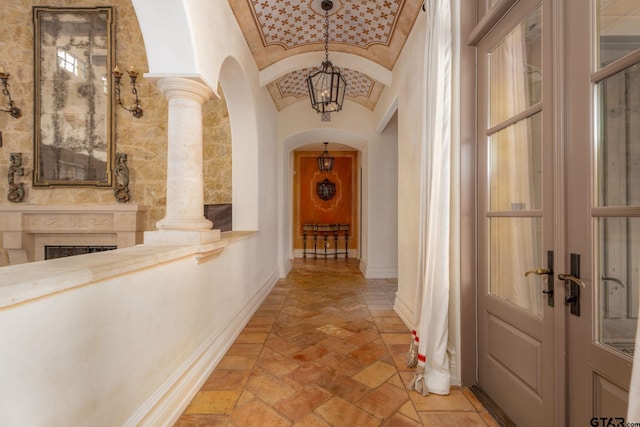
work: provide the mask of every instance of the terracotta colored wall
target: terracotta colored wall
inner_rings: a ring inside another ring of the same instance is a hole
[[[318,170],[316,159],[322,152],[296,152],[294,156],[295,168],[294,191],[294,249],[302,249],[302,224],[350,224],[349,249],[357,249],[357,193],[358,189],[357,180],[357,152],[330,152],[335,157],[334,170],[330,172],[322,172]],[[316,184],[326,179],[336,184],[336,192],[333,198],[327,201],[320,198],[316,193]]]

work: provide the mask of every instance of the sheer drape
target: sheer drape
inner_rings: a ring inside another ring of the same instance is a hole
[[[540,209],[539,172],[535,166],[539,160],[540,144],[541,114],[536,114],[509,126],[490,137],[490,211],[527,211]],[[538,239],[542,225],[539,220],[532,218],[494,218],[490,222],[491,246],[491,293],[538,315],[542,314],[540,291],[541,281],[533,276],[525,279],[524,272],[541,266],[540,243]],[[526,35],[524,25],[518,25],[492,53],[490,59],[491,125],[494,126],[522,112],[536,102],[536,95],[531,92]]]
[[[426,108],[425,130],[422,142],[418,277],[414,323],[420,343],[416,346],[418,363],[416,374],[408,388],[424,393],[448,394],[450,388],[449,367],[447,351],[448,329],[450,246],[450,224],[451,202],[450,198],[451,132],[451,14],[449,0],[429,0],[425,6],[427,17],[424,104]]]

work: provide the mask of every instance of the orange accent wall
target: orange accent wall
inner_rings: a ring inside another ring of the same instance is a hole
[[[350,224],[349,249],[357,249],[357,203],[358,199],[357,170],[357,152],[335,152],[330,153],[335,157],[334,168],[332,172],[322,172],[318,170],[316,159],[322,152],[295,152],[294,157],[294,239],[294,249],[302,249],[302,224]],[[333,198],[327,201],[321,199],[316,193],[316,184],[326,179],[336,184],[336,192]]]

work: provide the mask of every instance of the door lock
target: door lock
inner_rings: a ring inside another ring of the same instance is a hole
[[[525,272],[525,276],[529,276],[531,274],[535,274],[540,276],[545,275],[552,277],[554,273],[553,271],[554,265],[554,252],[550,250],[547,253],[547,268],[539,268],[534,270],[530,270]],[[549,306],[554,307],[554,283],[552,279],[548,279],[547,282],[547,289],[544,289],[542,292],[547,295],[547,302]]]
[[[572,253],[571,256],[571,274],[558,274],[558,279],[565,281],[565,284],[570,284],[570,294],[565,297],[565,304],[570,305],[571,315],[580,316],[580,288],[585,289],[586,287],[585,283],[580,278],[580,255]]]

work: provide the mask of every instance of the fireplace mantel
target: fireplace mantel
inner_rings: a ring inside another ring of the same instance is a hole
[[[137,205],[120,204],[116,205],[75,205],[71,206],[25,205],[8,205],[0,207],[0,230],[2,234],[2,243],[9,256],[9,264],[15,264],[44,260],[44,247],[48,245],[114,245],[120,248],[133,246],[142,242],[141,216],[147,208]]]

